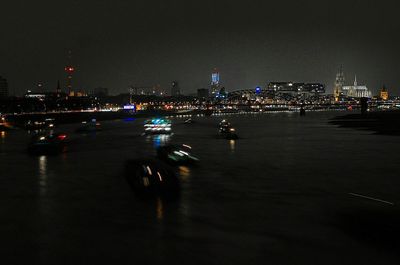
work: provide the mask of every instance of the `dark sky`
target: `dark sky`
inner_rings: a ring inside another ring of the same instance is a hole
[[[292,1],[283,0],[277,1],[228,1],[150,0],[146,1],[122,0],[17,1],[2,2],[0,20],[0,75],[8,79],[11,90],[19,94],[34,87],[37,82],[42,81],[47,89],[54,89],[58,79],[65,86],[65,76],[63,69],[67,61],[67,50],[72,49],[73,61],[77,69],[74,79],[75,87],[89,89],[100,86],[109,88],[113,94],[127,92],[129,85],[148,86],[159,84],[167,88],[172,80],[179,80],[181,87],[185,93],[195,92],[197,88],[209,86],[211,70],[216,67],[220,70],[222,84],[230,91],[264,85],[270,81],[324,82],[331,92],[337,68],[342,64],[349,83],[356,73],[359,83],[364,83],[375,91],[384,83],[392,93],[400,94],[400,21],[396,1],[347,0],[327,1],[320,0]]]

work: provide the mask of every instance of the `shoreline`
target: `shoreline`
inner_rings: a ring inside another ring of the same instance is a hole
[[[339,126],[341,128],[349,128],[356,129],[373,131],[377,134],[386,135],[391,135],[400,136],[400,110],[392,110],[390,111],[368,112],[364,114],[349,114],[342,116],[338,116],[330,120],[329,123],[335,125]]]
[[[46,119],[54,119],[54,124],[68,124],[79,123],[96,119],[96,121],[104,121],[117,120],[131,118],[148,118],[160,116],[169,118],[180,117],[200,117],[213,116],[238,115],[252,115],[282,113],[299,113],[299,110],[293,110],[284,109],[280,110],[258,111],[223,111],[211,113],[203,110],[196,110],[184,112],[158,111],[144,111],[135,113],[131,113],[122,111],[114,112],[84,112],[42,113],[29,114],[9,115],[6,127],[0,129],[25,128],[26,121],[42,121]],[[383,135],[400,135],[400,110],[392,110],[388,111],[380,111],[368,112],[364,114],[354,113],[339,115],[329,120],[328,123],[343,128],[347,128],[371,131]],[[317,109],[313,110],[307,110],[307,113],[312,112],[330,112],[334,111],[343,112],[347,110],[337,109]]]
[[[11,115],[7,115],[7,122],[14,127],[24,127],[27,121],[42,121],[46,119],[54,119],[55,124],[66,124],[77,123],[94,119],[98,121],[116,120],[130,118],[149,118],[157,116],[172,117],[208,116],[240,115],[249,114],[260,114],[283,113],[299,113],[299,110],[281,109],[273,109],[275,110],[259,111],[215,111],[211,113],[205,110],[195,110],[184,112],[158,111],[146,111],[131,113],[122,111],[114,112],[104,112],[100,111],[92,112],[59,112],[39,113],[35,113]],[[306,112],[321,112],[342,111],[346,111],[341,109],[313,109]]]

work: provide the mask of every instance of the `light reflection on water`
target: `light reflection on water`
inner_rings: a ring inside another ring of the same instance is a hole
[[[235,151],[236,145],[236,141],[235,140],[231,140],[229,141],[230,147],[230,149],[233,154]]]
[[[0,136],[3,144],[5,142],[6,134],[6,132],[5,131],[1,131],[0,134]]]
[[[179,166],[179,173],[181,177],[182,182],[183,181],[187,181],[189,178],[191,174],[190,169],[189,167],[185,166]]]
[[[47,177],[48,179],[47,170],[47,157],[45,156],[41,156],[38,158],[39,168],[39,191],[40,195],[45,195],[47,191]]]
[[[152,140],[154,148],[157,148],[168,144],[171,138],[171,135],[165,134],[160,134],[158,135],[150,135],[146,137],[146,142],[151,142]]]
[[[67,149],[66,145],[63,149],[63,153],[62,151],[61,156],[63,162],[67,162],[68,154],[67,156],[68,152],[67,154]]]
[[[163,202],[161,198],[157,198],[156,205],[156,214],[157,220],[162,221],[164,217],[164,207]]]
[[[190,180],[192,176],[191,168],[187,166],[179,166],[178,170],[180,177],[181,183],[186,187],[182,190],[190,190],[192,184]],[[179,210],[183,217],[184,216],[189,216],[190,202],[191,204],[190,195],[189,198],[187,192],[183,192],[181,197],[179,206]]]

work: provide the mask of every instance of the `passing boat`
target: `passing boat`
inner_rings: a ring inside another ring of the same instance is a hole
[[[219,129],[218,131],[220,136],[224,138],[229,140],[233,140],[238,139],[238,135],[236,133],[236,129],[232,127],[232,125],[226,120],[222,120],[219,125]]]
[[[76,132],[81,133],[94,133],[98,132],[102,130],[101,124],[95,119],[93,119],[89,122],[85,122],[87,121],[82,122],[82,126],[77,129]]]
[[[157,149],[157,156],[159,159],[164,161],[170,164],[177,165],[178,165],[192,164],[200,160],[198,158],[192,155],[192,147],[188,145],[184,144],[180,144],[176,145],[170,145],[162,146]]]
[[[46,118],[48,119],[36,120],[30,120],[26,121],[24,126],[26,130],[31,130],[29,131],[36,130],[50,129],[54,128],[55,124],[55,120],[51,118]]]
[[[180,182],[173,169],[166,164],[160,161],[149,159],[128,160],[125,165],[125,178],[135,194],[141,198],[152,198],[156,197],[171,198],[178,198],[180,194]]]
[[[0,131],[6,131],[10,129],[11,127],[7,122],[5,117],[0,114]]]
[[[31,154],[37,155],[56,154],[62,152],[63,152],[66,142],[67,135],[63,133],[52,133],[48,134],[39,134],[33,137],[29,145],[28,146],[28,152]]]
[[[147,134],[168,134],[172,133],[172,124],[171,120],[163,118],[155,118],[147,120],[146,119],[144,126],[144,133]]]

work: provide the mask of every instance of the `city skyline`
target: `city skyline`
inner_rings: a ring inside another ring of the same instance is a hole
[[[221,73],[221,84],[230,91],[266,85],[269,81],[320,82],[325,84],[331,94],[338,66],[343,65],[347,80],[355,75],[375,93],[385,84],[391,94],[400,94],[400,83],[397,47],[400,43],[396,33],[399,23],[395,18],[395,1],[382,1],[378,3],[339,0],[329,5],[310,0],[290,5],[294,8],[286,9],[286,3],[251,1],[245,4],[229,4],[225,1],[214,2],[204,1],[189,5],[182,1],[163,2],[157,1],[151,4],[120,1],[110,3],[103,1],[79,3],[74,0],[60,6],[48,0],[37,3],[4,3],[6,12],[0,22],[5,25],[3,34],[6,40],[0,44],[1,55],[0,74],[8,80],[10,91],[20,95],[28,89],[32,89],[37,82],[42,82],[47,89],[55,88],[59,79],[65,89],[65,74],[63,70],[68,62],[67,57],[68,50],[73,50],[72,61],[75,67],[73,86],[79,89],[92,89],[96,87],[108,87],[111,94],[127,93],[129,86],[145,86],[158,84],[169,89],[172,80],[179,80],[183,94],[193,93],[199,88],[210,86],[210,73],[216,66]]]
[[[57,80],[56,85],[52,84],[46,84],[41,81],[34,83],[30,87],[25,90],[21,90],[19,94],[15,92],[15,87],[13,91],[9,90],[9,96],[21,96],[28,92],[36,93],[47,92],[53,92],[60,91],[69,94],[69,74],[65,80]],[[161,95],[170,96],[173,88],[173,84],[178,81],[172,81],[168,84],[162,86],[158,83],[147,85],[130,85],[124,90],[119,91],[115,89],[111,88],[112,92],[110,95],[129,94],[131,89],[154,89],[162,91]],[[269,80],[261,84],[254,87],[244,87],[232,89],[228,88],[228,92],[234,92],[244,90],[258,89],[267,90],[270,83],[278,82],[305,83],[320,83],[324,85],[326,89],[325,94],[334,94],[334,85],[322,83],[317,80],[310,81],[298,80]],[[110,88],[101,85],[97,86],[84,87],[74,84],[72,91],[77,92],[83,92],[90,93],[97,89],[105,89],[109,90]],[[204,88],[211,91],[212,90],[212,78],[213,72],[211,72],[209,78],[211,82],[201,87],[188,91],[186,90],[184,95],[192,95],[196,94],[197,90]],[[384,84],[379,87],[370,89],[373,94],[370,96],[374,96],[378,95],[382,88],[387,86]],[[352,85],[351,76],[350,78],[346,78],[345,85]],[[364,82],[360,82],[364,85],[368,87]],[[221,88],[225,87],[222,82]]]
[[[305,0],[295,1],[249,0],[245,1],[219,0],[68,0],[15,0],[2,2],[0,18],[0,163],[1,175],[0,224],[2,264],[147,264],[236,265],[261,264],[388,265],[399,264],[400,234],[399,152],[400,146],[400,25],[398,0]]]

